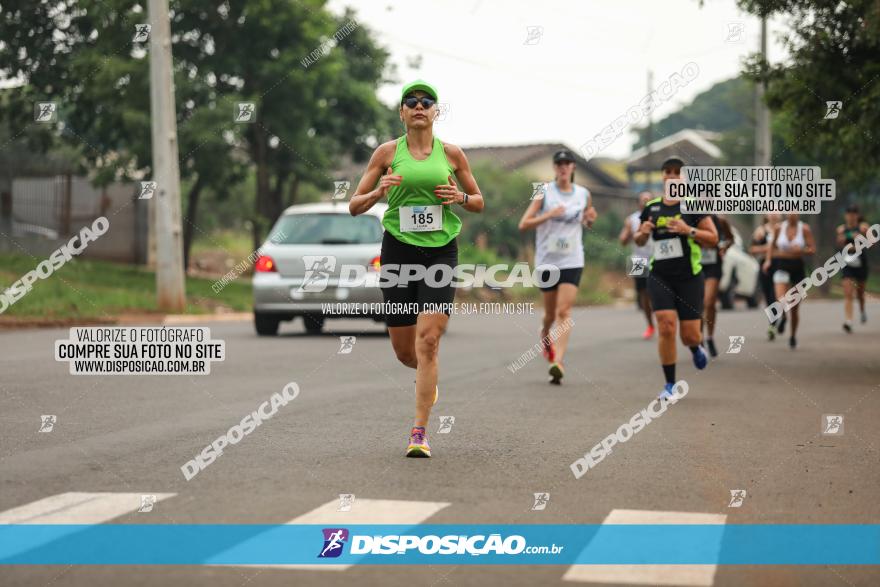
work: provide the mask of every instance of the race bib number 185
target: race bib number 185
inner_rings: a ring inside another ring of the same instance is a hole
[[[424,232],[442,230],[442,205],[429,205],[427,206],[401,206],[399,210],[400,228],[401,232]]]

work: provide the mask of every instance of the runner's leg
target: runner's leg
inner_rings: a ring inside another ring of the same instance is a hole
[[[654,312],[658,333],[658,349],[661,365],[665,366],[670,365],[675,365],[677,359],[676,334],[678,318],[675,310],[659,310]]]
[[[717,315],[717,299],[719,280],[714,278],[705,279],[704,305],[705,311],[705,319],[707,335],[709,339],[713,338],[715,327],[715,323]]]
[[[418,365],[415,346],[416,334],[416,325],[408,326],[389,327],[388,330],[392,346],[399,361],[406,366],[411,368],[416,369]]]
[[[684,345],[688,347],[693,347],[698,345],[702,342],[701,327],[701,320],[697,319],[692,320],[682,320],[679,327],[681,340]]]
[[[427,426],[433,404],[438,380],[438,360],[440,339],[445,330],[450,316],[443,313],[423,313],[418,315],[418,320],[415,329],[415,349],[417,361],[416,390],[416,412],[414,426]]]
[[[542,339],[548,336],[556,316],[556,312],[558,289],[542,291],[544,313],[541,334]]]
[[[851,324],[853,320],[853,309],[854,285],[854,280],[848,277],[844,277],[843,280],[844,302],[845,324]]]
[[[556,352],[555,361],[562,364],[568,343],[571,328],[565,326],[571,318],[571,309],[577,294],[578,289],[575,285],[568,283],[561,283],[558,288],[557,292],[555,321],[560,331],[559,337],[556,341]]]
[[[859,304],[860,312],[863,316],[865,313],[865,288],[866,282],[863,280],[855,281],[855,288]]]
[[[646,320],[649,326],[653,326],[652,311],[650,300],[648,293],[647,288],[643,288],[639,293],[640,305],[645,315]]]

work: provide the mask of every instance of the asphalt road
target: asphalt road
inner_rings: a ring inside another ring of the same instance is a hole
[[[870,322],[849,336],[841,331],[842,303],[806,301],[797,351],[790,351],[784,341],[767,342],[762,311],[720,312],[717,340],[723,354],[729,336],[745,336],[741,353],[720,355],[704,372],[696,372],[683,348],[677,372],[691,387],[687,397],[578,480],[568,465],[654,399],[663,381],[654,343],[641,340],[642,319],[631,307],[577,309],[564,386],[546,384],[546,364],[540,356],[513,374],[507,367],[536,343],[539,315],[454,316],[441,348],[441,396],[429,429],[434,459],[403,458],[412,416],[414,373],[396,362],[387,339],[375,323],[352,320],[328,322],[328,334],[306,337],[299,323],[283,325],[279,338],[257,338],[250,323],[212,323],[212,337],[226,340],[227,360],[213,365],[209,376],[74,376],[53,355],[53,341],[67,337],[66,329],[2,332],[0,399],[0,512],[65,492],[175,493],[149,513],[128,513],[112,521],[134,523],[285,523],[349,492],[358,499],[407,500],[449,503],[425,521],[433,523],[600,523],[615,509],[724,514],[731,523],[880,523],[880,361],[880,303],[869,304]],[[4,567],[3,585],[410,585],[574,584],[561,579],[567,567],[355,567],[342,571],[232,567],[52,567]],[[878,585],[880,570],[875,567],[754,567],[718,567],[714,585]],[[291,380],[299,384],[301,395],[188,483],[179,467]],[[842,414],[845,419],[844,435],[821,435],[822,414]],[[747,497],[740,508],[729,508],[730,489],[746,489]],[[58,415],[52,433],[37,433],[42,414]],[[358,337],[351,354],[338,354],[342,333]],[[531,511],[536,491],[551,494],[546,510]],[[440,416],[456,417],[450,433],[438,434]]]

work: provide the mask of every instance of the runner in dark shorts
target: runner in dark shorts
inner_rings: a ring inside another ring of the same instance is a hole
[[[664,196],[647,202],[641,216],[642,223],[634,239],[637,244],[643,245],[652,237],[654,242],[648,281],[648,289],[659,334],[658,350],[665,379],[665,386],[659,397],[668,400],[674,397],[675,374],[677,353],[676,334],[679,330],[682,342],[691,350],[695,366],[700,370],[706,367],[708,359],[701,345],[701,322],[703,310],[704,284],[701,263],[701,246],[715,246],[718,241],[718,234],[710,218],[701,214],[682,214],[680,202]],[[663,180],[680,179],[683,160],[671,157],[662,164]]]

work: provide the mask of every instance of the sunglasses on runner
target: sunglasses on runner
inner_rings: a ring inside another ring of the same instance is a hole
[[[417,105],[417,104],[421,103],[424,109],[429,109],[435,104],[435,100],[433,98],[427,97],[418,98],[414,96],[408,96],[403,100],[403,104],[410,109],[414,109]]]

